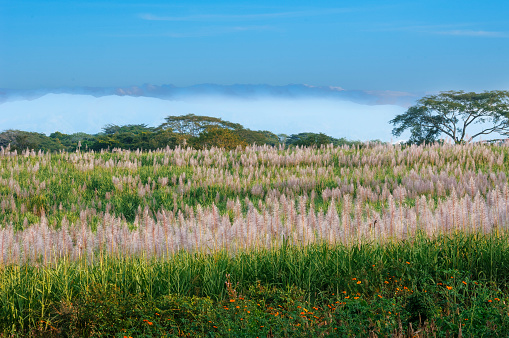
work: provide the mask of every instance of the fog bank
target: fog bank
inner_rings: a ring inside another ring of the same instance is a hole
[[[106,124],[115,124],[119,125],[144,123],[150,126],[156,126],[163,123],[165,116],[191,114],[213,116],[237,123],[254,130],[267,130],[277,133],[295,134],[301,132],[321,132],[334,137],[344,137],[351,140],[373,140],[392,141],[392,127],[388,122],[396,115],[406,111],[402,107],[394,105],[366,105],[334,99],[281,99],[277,98],[237,99],[218,97],[194,97],[189,100],[172,101],[146,97],[114,96],[95,97],[88,95],[58,94],[49,94],[33,100],[12,101],[0,104],[0,130],[13,129],[40,132],[47,134],[57,131],[65,133],[84,132],[94,134],[100,132]]]

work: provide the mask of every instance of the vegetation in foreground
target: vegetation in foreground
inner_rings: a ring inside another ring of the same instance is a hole
[[[509,292],[507,285],[509,274],[509,235],[466,235],[457,234],[432,238],[420,235],[412,240],[379,245],[371,243],[350,246],[318,244],[301,247],[284,245],[278,249],[252,251],[232,256],[223,251],[212,254],[191,254],[183,251],[165,260],[131,257],[122,259],[105,257],[95,265],[83,261],[61,261],[55,266],[5,266],[1,275],[0,303],[1,329],[5,334],[47,336],[188,337],[240,337],[393,336],[449,337],[459,335],[477,337],[499,335],[509,331]]]
[[[507,176],[508,144],[438,144],[415,146],[375,144],[352,147],[280,147],[254,146],[229,150],[217,149],[168,148],[148,152],[121,150],[94,152],[55,153],[0,150],[0,258],[2,269],[0,284],[1,331],[6,335],[103,336],[286,336],[389,335],[456,336],[489,336],[508,332],[507,295],[509,199]]]

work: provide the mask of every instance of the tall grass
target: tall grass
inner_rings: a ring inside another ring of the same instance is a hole
[[[232,255],[225,251],[217,251],[212,254],[192,254],[183,250],[165,260],[135,256],[118,258],[105,255],[92,264],[84,260],[71,261],[63,259],[51,266],[13,265],[4,267],[0,276],[0,329],[7,332],[15,328],[19,332],[31,328],[57,324],[71,314],[75,316],[76,325],[84,330],[90,318],[84,317],[83,302],[93,290],[94,295],[111,292],[111,286],[118,288],[125,296],[138,295],[142,302],[157,303],[170,296],[189,297],[208,297],[215,301],[232,298],[231,288],[226,287],[226,281],[234,286],[236,297],[246,298],[253,297],[253,287],[284,290],[295,288],[303,292],[301,300],[315,307],[333,298],[343,300],[343,295],[356,295],[369,299],[375,297],[394,297],[397,286],[418,293],[435,288],[441,283],[457,290],[475,287],[474,282],[488,285],[506,292],[509,275],[509,235],[505,233],[501,235],[443,235],[432,238],[419,233],[414,239],[403,242],[378,244],[374,243],[357,246],[322,244],[313,244],[302,247],[284,244],[280,248],[268,249],[257,249]]]
[[[508,261],[509,188],[506,162],[509,144],[491,145],[483,144],[412,146],[366,144],[361,147],[284,148],[263,146],[229,151],[220,150],[164,149],[153,152],[128,151],[60,153],[56,154],[28,151],[18,154],[2,148],[0,152],[0,317],[0,328],[5,332],[80,332],[85,335],[121,333],[108,329],[113,317],[115,330],[123,325],[146,327],[160,307],[165,307],[171,323],[186,319],[178,326],[204,335],[215,326],[207,324],[216,312],[211,306],[248,297],[275,304],[276,298],[294,304],[293,292],[300,302],[322,306],[332,300],[344,305],[346,295],[371,300],[366,304],[387,299],[395,300],[382,306],[403,306],[410,319],[424,311],[421,298],[410,298],[412,293],[421,295],[429,290],[450,302],[462,299],[466,312],[472,303],[465,295],[488,298],[499,292],[507,293]],[[204,306],[200,313],[173,315],[172,302]],[[449,303],[426,310],[429,318],[446,318],[453,310]],[[158,324],[163,332],[179,335],[179,329]],[[324,325],[331,330],[340,323],[327,319]],[[341,317],[341,323],[353,323],[350,319]],[[412,314],[410,303],[420,310]],[[500,318],[499,326],[509,325]],[[485,288],[473,291],[480,283]],[[395,320],[386,326],[394,329]]]

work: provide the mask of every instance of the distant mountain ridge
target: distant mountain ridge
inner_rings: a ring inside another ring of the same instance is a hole
[[[112,95],[119,96],[148,97],[157,98],[165,100],[184,100],[202,96],[218,96],[243,99],[272,98],[320,98],[335,99],[369,105],[398,105],[406,108],[412,105],[420,96],[416,93],[391,91],[349,90],[333,86],[314,86],[303,84],[294,84],[279,86],[260,84],[238,84],[230,85],[208,84],[201,84],[184,87],[178,87],[171,84],[159,85],[144,84],[140,86],[116,87],[67,87],[48,89],[32,89],[28,90],[0,89],[0,103],[16,100],[33,100],[48,94],[62,94],[91,95],[95,97],[99,97]]]

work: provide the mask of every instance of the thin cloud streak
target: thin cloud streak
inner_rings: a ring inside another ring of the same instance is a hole
[[[355,10],[351,8],[331,8],[333,9],[320,10],[298,11],[294,11],[270,13],[250,14],[207,14],[184,16],[159,16],[151,14],[141,14],[140,18],[144,20],[153,21],[218,21],[231,20],[235,21],[239,20],[243,21],[248,20],[258,20],[278,18],[291,18],[295,17],[318,16],[351,12]]]
[[[205,37],[216,36],[234,33],[240,32],[257,31],[269,30],[273,30],[273,27],[269,26],[238,26],[234,27],[221,27],[201,30],[194,32],[181,32],[183,33],[176,32],[164,34],[163,36],[174,38],[182,38]]]
[[[201,29],[194,31],[178,32],[174,32],[139,34],[106,34],[102,36],[118,38],[135,38],[158,37],[181,38],[193,38],[208,37],[224,35],[244,32],[257,31],[263,31],[276,30],[276,28],[272,26],[266,25],[261,25],[257,26],[244,26],[222,27],[209,27]]]
[[[466,28],[470,26],[479,26],[479,23],[457,23],[455,24],[445,24],[423,25],[401,26],[393,26],[376,28],[376,29],[365,30],[363,31],[381,32],[388,31],[386,32],[394,31],[411,32],[428,34],[439,35],[474,37],[501,38],[505,38],[509,37],[509,32],[481,30],[467,29],[460,29],[462,28]]]
[[[509,37],[509,33],[505,32],[490,31],[478,30],[452,30],[448,31],[442,31],[436,32],[436,34],[445,35],[460,36],[479,37],[502,38],[507,38]]]

